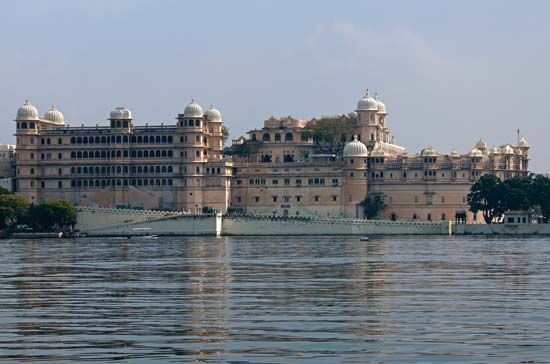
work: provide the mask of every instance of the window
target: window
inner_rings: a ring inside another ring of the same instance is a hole
[[[441,195],[443,196],[440,197],[441,203],[445,203],[445,196]]]
[[[283,201],[286,203],[290,202],[290,200],[291,196],[283,196]]]
[[[418,203],[418,196],[415,196],[414,198],[414,202],[417,203]]]
[[[277,202],[277,196],[272,196],[272,198],[273,202]]]
[[[61,160],[62,158],[62,153],[58,153],[58,159]]]
[[[61,189],[62,187],[62,181],[58,181],[58,188]]]
[[[337,196],[336,195],[332,195],[332,201],[337,201]]]
[[[258,203],[260,199],[259,196],[255,196],[254,199],[256,203]]]
[[[302,196],[298,195],[296,197],[296,201],[299,202],[301,201]]]
[[[34,168],[31,168],[30,170],[30,174],[33,175],[34,175]]]
[[[278,180],[277,179],[273,179],[272,182],[273,185],[278,185]]]
[[[239,202],[239,204],[242,200],[242,199],[239,195],[237,198],[237,202]]]
[[[446,220],[446,215],[447,214],[443,213],[441,215],[441,220],[444,221]]]
[[[58,175],[62,175],[62,168],[58,168]]]
[[[318,196],[314,196],[314,201],[317,202],[320,200],[320,196],[316,195]]]

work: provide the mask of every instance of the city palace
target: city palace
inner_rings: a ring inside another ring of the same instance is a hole
[[[459,219],[464,221],[481,223],[482,219],[468,211],[467,196],[473,183],[483,175],[491,173],[503,179],[528,173],[528,158],[529,146],[525,138],[519,138],[516,145],[505,144],[490,148],[482,138],[467,153],[440,153],[429,146],[413,156],[395,142],[388,127],[388,114],[384,102],[366,93],[360,98],[352,115],[352,133],[339,153],[323,153],[309,131],[317,120],[300,120],[289,117],[266,119],[261,128],[250,130],[246,136],[232,140],[233,150],[242,145],[252,145],[247,154],[225,154],[221,112],[213,106],[204,111],[194,99],[175,117],[175,122],[156,125],[135,125],[131,111],[125,107],[116,107],[110,113],[107,122],[95,125],[67,126],[62,113],[54,105],[42,116],[28,100],[17,110],[13,190],[33,203],[49,199],[67,199],[80,206],[188,211],[193,214],[214,211],[261,215],[364,218],[364,200],[377,195],[384,202],[377,219],[438,221]]]

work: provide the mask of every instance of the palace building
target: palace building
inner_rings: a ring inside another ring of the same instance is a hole
[[[262,128],[249,131],[247,138],[233,139],[233,149],[243,146],[249,147],[246,153],[223,156],[222,114],[212,106],[206,112],[193,100],[172,124],[134,126],[131,112],[126,107],[118,107],[111,111],[107,124],[92,126],[66,126],[62,113],[53,106],[42,118],[28,101],[18,110],[16,120],[15,190],[33,202],[54,198],[66,198],[78,205],[91,206],[181,210],[197,213],[211,209],[265,215],[341,217],[363,218],[363,202],[367,196],[380,196],[386,206],[377,217],[387,219],[426,220],[437,221],[457,218],[481,222],[481,218],[468,212],[466,197],[472,185],[483,174],[492,173],[503,179],[528,173],[528,143],[522,137],[515,146],[507,144],[491,148],[481,138],[468,153],[453,152],[442,154],[429,147],[412,156],[391,137],[385,103],[366,93],[358,102],[352,121],[352,134],[340,154],[323,153],[311,136],[310,129],[317,121],[298,120],[290,117],[266,119]]]

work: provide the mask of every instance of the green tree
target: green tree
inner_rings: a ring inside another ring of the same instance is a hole
[[[0,228],[5,229],[13,229],[17,223],[23,222],[26,218],[29,211],[29,203],[24,197],[8,194],[2,194],[0,197]]]
[[[229,130],[226,126],[222,126],[221,130],[223,142],[224,146],[229,137]]]
[[[497,189],[497,193],[502,199],[504,210],[529,210],[533,205],[531,200],[532,196],[531,191],[532,185],[532,181],[531,177],[523,176],[514,176],[514,177],[504,180]]]
[[[489,225],[493,220],[493,219],[502,215],[505,210],[504,198],[505,198],[504,190],[501,186],[501,180],[496,175],[490,174],[482,176],[471,188],[471,190],[467,197],[470,211],[476,213],[482,211],[485,222]]]
[[[231,146],[230,156],[231,155],[243,157],[247,157],[257,153],[258,149],[258,144],[256,141],[250,140],[246,140],[241,144],[235,144]]]
[[[539,210],[542,215],[544,222],[549,222],[550,218],[550,178],[539,174],[533,177],[530,192],[530,201],[538,211]]]
[[[351,140],[352,132],[352,127],[356,118],[354,114],[344,114],[337,116],[328,116],[317,119],[311,120],[304,135],[307,137],[311,137],[318,148],[320,152],[337,155],[341,153],[347,141]]]
[[[386,208],[386,206],[381,195],[379,194],[375,194],[365,198],[365,199],[361,204],[364,210],[364,214],[367,219],[375,218],[378,214],[380,212]]]
[[[0,195],[7,195],[11,194],[8,190],[2,187],[0,187]]]
[[[66,200],[47,200],[36,205],[32,205],[29,212],[29,223],[34,230],[41,231],[57,230],[69,227],[73,227],[76,223],[76,210],[73,204]]]

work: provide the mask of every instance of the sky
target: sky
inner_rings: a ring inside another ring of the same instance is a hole
[[[174,119],[193,98],[206,110],[212,103],[219,109],[232,137],[239,137],[271,116],[292,116],[303,119],[352,112],[366,88],[379,94],[389,113],[387,122],[398,144],[405,146],[411,155],[430,145],[443,154],[455,149],[467,153],[482,136],[490,146],[516,142],[518,127],[531,146],[530,169],[534,172],[550,173],[550,157],[544,146],[549,144],[550,122],[547,117],[550,94],[550,2],[546,1],[377,1],[202,1],[78,0],[37,1],[20,0],[3,2],[0,14],[0,116],[0,143],[14,143],[16,110],[27,98],[44,114],[53,102],[71,126],[104,124],[112,107],[124,105],[130,109],[137,124],[175,123]]]

